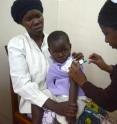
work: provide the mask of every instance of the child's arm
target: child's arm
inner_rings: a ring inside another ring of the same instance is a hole
[[[69,95],[69,103],[76,103],[77,102],[78,92],[78,85],[73,82],[71,78],[70,80],[70,84]]]
[[[75,84],[70,78],[70,83],[69,96],[69,104],[77,104],[78,88],[77,84]],[[68,123],[71,124],[75,124],[76,120],[76,117],[72,117],[74,118],[68,118]],[[76,112],[76,114],[77,114],[77,113]]]

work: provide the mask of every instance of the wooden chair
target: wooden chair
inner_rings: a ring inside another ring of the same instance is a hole
[[[14,93],[11,79],[10,77],[10,92],[11,98],[12,112],[12,116],[13,124],[32,124],[31,118],[30,120],[26,115],[19,112],[18,96],[18,95]],[[5,49],[8,56],[7,46],[5,46]]]

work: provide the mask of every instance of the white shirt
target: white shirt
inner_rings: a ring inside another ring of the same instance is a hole
[[[45,81],[46,73],[48,69],[48,60],[50,57],[50,55],[48,51],[47,38],[47,36],[45,35],[43,43],[40,50],[34,40],[29,37],[28,33],[26,33],[22,35],[19,35],[10,40],[10,41],[8,44],[9,66],[10,64],[10,73],[12,81],[14,92],[21,96],[20,104],[19,108],[21,113],[31,113],[31,103],[36,105],[42,107],[45,102],[49,97],[44,93],[44,90],[46,90],[46,85]]]

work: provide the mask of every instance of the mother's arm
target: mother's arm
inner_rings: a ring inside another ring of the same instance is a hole
[[[23,41],[24,40],[15,38],[11,40],[8,45],[8,54],[9,58],[10,72],[11,77],[13,85],[14,92],[21,96],[24,99],[28,101],[32,104],[34,104],[40,107],[42,107],[45,102],[48,98],[48,96],[46,96],[40,89],[39,91],[38,84],[39,83],[34,82],[31,80],[31,76],[30,74],[28,65],[26,59],[26,55]]]

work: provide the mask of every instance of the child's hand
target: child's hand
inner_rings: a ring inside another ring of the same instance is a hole
[[[76,117],[74,117],[70,118],[66,117],[66,122],[67,120],[68,124],[75,124],[76,122]]]

